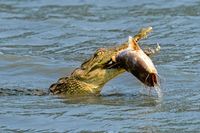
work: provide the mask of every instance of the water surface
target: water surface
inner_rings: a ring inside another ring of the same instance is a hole
[[[97,48],[104,47],[111,47],[121,43],[127,40],[129,35],[133,35],[142,27],[151,26],[155,29],[148,38],[139,43],[144,47],[153,47],[158,42],[161,46],[161,52],[152,58],[158,70],[161,80],[161,84],[163,97],[159,98],[155,95],[150,96],[138,80],[128,73],[123,74],[110,82],[103,89],[102,96],[98,97],[83,97],[79,98],[65,99],[54,96],[0,96],[0,132],[80,132],[84,131],[123,132],[200,132],[200,90],[199,86],[200,72],[200,28],[199,24],[200,20],[200,2],[197,0],[176,0],[172,1],[168,0],[131,1],[127,0],[111,0],[107,1],[93,0],[61,0],[57,1],[53,0],[0,0],[0,88],[5,88],[14,89],[18,88],[33,89],[47,89],[51,83],[56,81],[60,77],[70,73],[73,69],[77,67],[92,54]]]

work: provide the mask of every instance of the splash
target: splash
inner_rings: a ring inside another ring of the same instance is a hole
[[[154,88],[157,94],[158,98],[162,98],[163,96],[163,94],[160,86],[158,86],[154,87]]]
[[[160,99],[162,99],[163,95],[162,88],[160,85],[160,81],[159,84],[153,87],[150,87],[144,84],[143,85],[143,93],[144,91],[148,93],[147,95],[152,96],[150,95],[155,95]]]

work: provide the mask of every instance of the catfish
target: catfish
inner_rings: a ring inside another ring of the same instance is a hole
[[[124,68],[127,71],[131,73],[144,84],[150,87],[160,86],[159,85],[158,74],[157,70],[152,61],[144,52],[140,47],[136,41],[130,36],[129,37],[128,44],[128,48],[119,52],[115,57],[114,61],[115,61],[120,64],[120,66]]]

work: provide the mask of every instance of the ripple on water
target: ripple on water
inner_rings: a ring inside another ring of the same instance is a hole
[[[73,69],[77,67],[94,52],[97,48],[104,47],[109,47],[126,41],[129,35],[134,35],[140,27],[151,26],[155,29],[147,39],[141,41],[140,45],[152,47],[158,42],[161,47],[161,52],[152,58],[156,66],[161,77],[161,99],[155,95],[149,95],[147,90],[142,90],[142,86],[133,76],[126,73],[108,83],[103,89],[101,97],[95,97],[61,98],[50,96],[6,96],[0,97],[0,132],[79,132],[84,131],[143,132],[198,132],[200,123],[199,106],[200,95],[199,88],[199,48],[199,34],[200,30],[199,23],[200,4],[198,0],[152,1],[129,1],[113,0],[105,1],[85,0],[61,1],[50,0],[32,1],[34,0],[25,1],[11,0],[13,1],[2,0],[0,3],[0,64],[0,87],[12,89],[17,88],[28,88],[33,89],[38,88],[47,89],[49,85],[60,77],[70,73]],[[160,91],[157,91],[160,97]]]

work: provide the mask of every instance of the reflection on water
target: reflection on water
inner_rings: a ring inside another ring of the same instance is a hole
[[[140,94],[130,95],[132,94],[127,94],[113,93],[115,94],[111,94],[103,95],[99,97],[77,97],[63,98],[64,99],[64,103],[71,104],[77,104],[75,103],[82,104],[98,104],[116,106],[132,105],[147,106],[154,106],[160,102],[159,99],[149,95]]]
[[[46,90],[52,82],[55,82],[58,78],[68,74],[90,56],[97,48],[114,46],[125,41],[129,35],[133,35],[138,31],[140,27],[152,26],[154,30],[148,38],[140,42],[142,47],[153,47],[158,42],[161,46],[161,52],[152,58],[161,78],[161,90],[157,89],[152,91],[152,95],[147,94],[149,91],[143,87],[137,79],[130,74],[126,73],[109,82],[104,88],[100,97],[84,97],[62,98],[54,96],[0,96],[0,132],[79,132],[83,131],[122,132],[198,132],[200,129],[200,92],[199,87],[200,71],[199,67],[200,61],[200,52],[199,37],[200,29],[199,25],[200,19],[200,2],[197,0],[168,1],[164,0],[154,1],[132,1],[112,0],[108,1],[82,0],[63,0],[57,1],[53,0],[27,1],[11,0],[13,1],[1,0],[0,6],[0,88],[17,89],[33,89]]]

